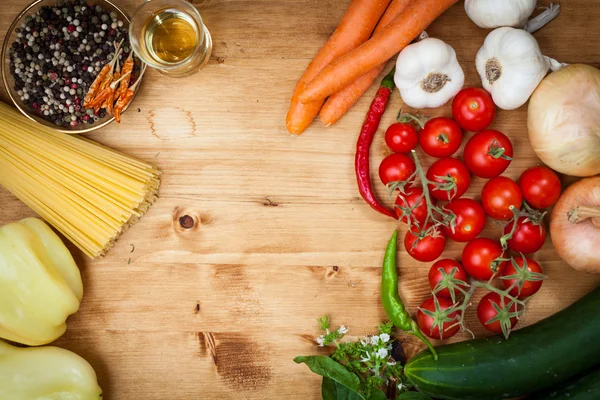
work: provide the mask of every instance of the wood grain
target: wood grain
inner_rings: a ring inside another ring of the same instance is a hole
[[[406,229],[372,211],[358,196],[353,173],[355,138],[376,88],[372,88],[336,126],[326,129],[317,123],[299,138],[287,135],[284,122],[291,91],[305,66],[335,28],[349,0],[194,0],[214,38],[213,58],[202,72],[184,80],[175,80],[149,70],[140,93],[120,125],[112,125],[89,137],[156,165],[164,172],[160,200],[138,224],[128,231],[105,258],[91,262],[71,247],[82,269],[86,292],[80,311],[69,320],[69,329],[56,343],[83,355],[95,368],[107,400],[151,399],[319,399],[319,380],[305,368],[292,363],[293,356],[319,353],[311,339],[318,334],[315,317],[330,312],[335,323],[348,325],[355,336],[370,334],[385,316],[379,302],[379,273],[384,247],[394,228]],[[561,17],[536,34],[544,53],[563,62],[600,65],[600,47],[593,45],[600,34],[600,9],[596,0],[564,0]],[[560,310],[600,283],[600,279],[575,272],[558,258],[549,240],[536,256],[549,276],[520,325],[525,326]],[[473,59],[487,32],[468,21],[460,2],[427,29],[430,35],[445,40],[455,48],[470,85],[479,85]],[[528,145],[525,107],[511,112],[499,112],[493,127],[507,133],[515,144],[515,160],[505,174],[516,179],[525,168],[539,162]],[[416,262],[400,251],[400,291],[412,312],[429,291],[425,279],[429,265]],[[0,187],[0,224],[34,214]],[[4,36],[9,23],[25,4],[26,0],[5,0],[0,8],[0,36]],[[382,133],[403,105],[397,92],[381,125]],[[373,170],[387,153],[380,134],[373,146]],[[444,255],[458,259],[463,246],[452,242]],[[477,198],[485,180],[474,179],[469,194]],[[484,236],[500,237],[500,228],[489,221]],[[477,335],[486,334],[477,325],[471,310],[468,321]],[[449,115],[448,106],[427,113],[432,116]],[[131,13],[139,1],[122,0]],[[411,353],[420,346],[407,338]],[[377,184],[379,195],[385,197],[384,188]]]

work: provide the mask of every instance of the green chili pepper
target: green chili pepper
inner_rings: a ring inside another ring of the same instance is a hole
[[[381,297],[382,303],[388,317],[396,327],[408,333],[417,337],[425,343],[432,353],[436,361],[438,357],[436,350],[428,340],[421,332],[418,326],[407,311],[398,293],[398,277],[396,267],[397,239],[398,232],[395,230],[388,244],[383,262],[381,288]]]

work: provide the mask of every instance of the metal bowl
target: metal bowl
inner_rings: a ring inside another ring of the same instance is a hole
[[[10,73],[10,65],[9,48],[16,39],[16,29],[24,22],[27,17],[36,13],[42,6],[55,6],[58,0],[36,0],[20,12],[10,26],[2,46],[1,56],[1,73],[4,86],[13,103],[19,110],[24,115],[31,120],[51,128],[58,131],[70,134],[78,134],[91,132],[107,125],[114,121],[114,116],[107,115],[103,118],[96,121],[92,124],[83,124],[73,127],[67,127],[59,126],[38,116],[31,108],[23,104],[15,88],[15,81],[13,77]],[[100,5],[109,12],[115,11],[119,15],[119,19],[123,21],[125,29],[129,27],[130,19],[124,10],[109,0],[91,0],[89,5]],[[142,64],[142,70],[146,66]]]

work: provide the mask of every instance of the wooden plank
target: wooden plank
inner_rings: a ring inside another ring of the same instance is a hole
[[[56,343],[81,354],[95,367],[107,399],[204,399],[226,398],[263,399],[320,399],[318,378],[291,361],[295,355],[320,354],[311,339],[319,334],[315,318],[328,312],[336,323],[350,326],[352,336],[370,335],[385,317],[379,302],[379,273],[384,247],[394,228],[406,229],[372,211],[358,196],[353,171],[355,138],[376,88],[372,88],[336,126],[325,130],[318,122],[300,138],[287,135],[283,122],[292,89],[303,69],[336,26],[349,0],[300,1],[194,0],[212,34],[215,46],[210,64],[200,74],[178,81],[149,70],[138,99],[119,125],[114,124],[90,137],[104,144],[153,163],[164,172],[160,200],[138,224],[126,232],[106,258],[90,262],[70,245],[83,272],[85,295],[80,311],[69,319],[69,329]],[[564,62],[600,64],[600,49],[592,44],[600,33],[600,10],[594,0],[564,1],[562,15],[536,35],[545,53]],[[536,258],[550,275],[519,326],[525,326],[560,310],[600,283],[600,278],[577,273],[558,258],[549,239]],[[487,32],[469,22],[460,3],[430,26],[429,35],[445,40],[456,49],[469,85],[480,85],[474,66],[474,57]],[[515,146],[515,160],[505,174],[516,179],[524,168],[539,163],[528,144],[526,129],[526,106],[511,112],[500,111],[493,127],[509,134]],[[400,291],[412,312],[429,291],[425,279],[429,264],[417,263],[400,250]],[[0,187],[0,224],[34,214]],[[395,93],[372,150],[372,170],[388,152],[380,136],[404,104]],[[7,0],[0,9],[0,36],[27,0]],[[450,243],[444,256],[458,259],[463,245]],[[471,309],[466,319],[477,335],[484,335]],[[475,178],[468,194],[477,198],[485,181]],[[489,221],[484,236],[500,237],[500,228]],[[194,228],[184,230],[178,220],[187,214],[194,220]],[[449,115],[449,105],[427,113],[432,116]],[[409,354],[420,349],[420,344],[408,338]],[[140,1],[121,1],[131,12]],[[379,196],[385,198],[385,188],[376,184]],[[0,98],[7,100],[2,88]]]

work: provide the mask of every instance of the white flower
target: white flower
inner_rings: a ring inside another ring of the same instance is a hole
[[[371,336],[370,341],[371,339],[371,344],[373,345],[377,345],[379,340],[379,336],[377,335],[373,335],[375,336]]]
[[[401,381],[398,385],[398,390],[402,390],[403,386],[403,384]]]
[[[388,361],[387,364],[388,366],[392,366],[396,365],[396,361]]]
[[[362,346],[366,346],[368,343],[368,337],[364,337],[366,338],[362,338],[361,337],[360,342]]]
[[[323,335],[322,335],[319,337],[315,338],[315,342],[317,343],[319,347],[324,347],[324,339],[325,339]]]
[[[385,343],[389,342],[390,338],[390,335],[386,333],[381,333],[383,334],[379,335],[380,340],[384,342]]]
[[[343,325],[341,325],[338,329],[338,333],[341,334],[346,334],[349,330],[348,328]]]
[[[384,348],[380,348],[377,352],[377,356],[381,359],[387,359],[388,357],[388,350]]]
[[[365,352],[366,356],[361,358],[361,362],[367,362],[371,360],[370,355],[368,352]]]

